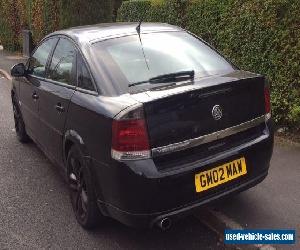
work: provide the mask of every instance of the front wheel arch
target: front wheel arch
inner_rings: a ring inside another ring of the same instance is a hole
[[[22,143],[27,143],[31,141],[31,140],[26,131],[26,129],[25,125],[21,111],[20,105],[19,104],[18,99],[15,94],[12,90],[11,97],[13,110],[15,127],[16,133],[18,140]]]

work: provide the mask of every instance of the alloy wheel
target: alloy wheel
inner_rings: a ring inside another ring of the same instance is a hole
[[[86,219],[88,211],[88,201],[89,201],[86,184],[83,171],[83,167],[81,165],[79,160],[74,157],[71,157],[70,162],[69,181],[69,185],[71,192],[71,200],[74,211],[79,220],[83,221]]]

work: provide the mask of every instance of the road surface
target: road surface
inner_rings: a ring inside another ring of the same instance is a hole
[[[20,144],[15,136],[10,99],[10,82],[0,76],[0,215],[0,249],[28,248],[33,249],[49,248],[114,249],[221,249],[225,247],[218,243],[216,234],[198,221],[195,217],[189,217],[174,225],[170,232],[161,232],[157,230],[135,230],[122,225],[112,220],[108,220],[94,232],[88,232],[82,229],[75,221],[69,201],[67,188],[58,170],[33,143],[25,144]],[[300,225],[300,147],[292,144],[282,143],[276,143],[270,169],[269,175],[263,183],[249,190],[234,197],[213,205],[212,208],[245,228],[253,229],[284,228],[297,230],[297,245],[289,246],[279,246],[278,249],[300,249],[299,239]]]
[[[134,230],[112,220],[108,220],[94,232],[89,232],[82,229],[75,220],[69,200],[67,187],[57,168],[49,162],[42,152],[33,143],[25,144],[19,143],[15,136],[12,112],[10,101],[10,82],[0,77],[0,206],[0,249],[86,249],[198,249],[224,249],[217,242],[218,236],[193,217],[186,218],[177,224],[168,232],[162,232],[158,230]]]

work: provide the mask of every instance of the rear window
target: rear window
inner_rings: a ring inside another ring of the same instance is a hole
[[[141,41],[138,35],[134,35],[112,39],[102,42],[97,42],[92,46],[96,53],[103,60],[103,64],[106,70],[110,74],[112,79],[117,78],[119,83],[128,85],[139,82],[147,81],[151,78],[161,75],[184,71],[195,70],[195,78],[225,73],[230,72],[234,70],[233,66],[214,50],[197,38],[185,32],[164,32],[162,33],[157,33],[141,34]]]

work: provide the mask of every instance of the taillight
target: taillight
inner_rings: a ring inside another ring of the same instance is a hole
[[[265,101],[265,112],[266,114],[270,114],[271,113],[271,109],[270,96],[270,91],[268,87],[265,87],[264,91]]]
[[[119,160],[134,160],[150,158],[151,154],[149,143],[148,133],[146,123],[144,116],[144,111],[142,106],[138,106],[133,108],[118,115],[116,119],[112,122],[112,158]]]

